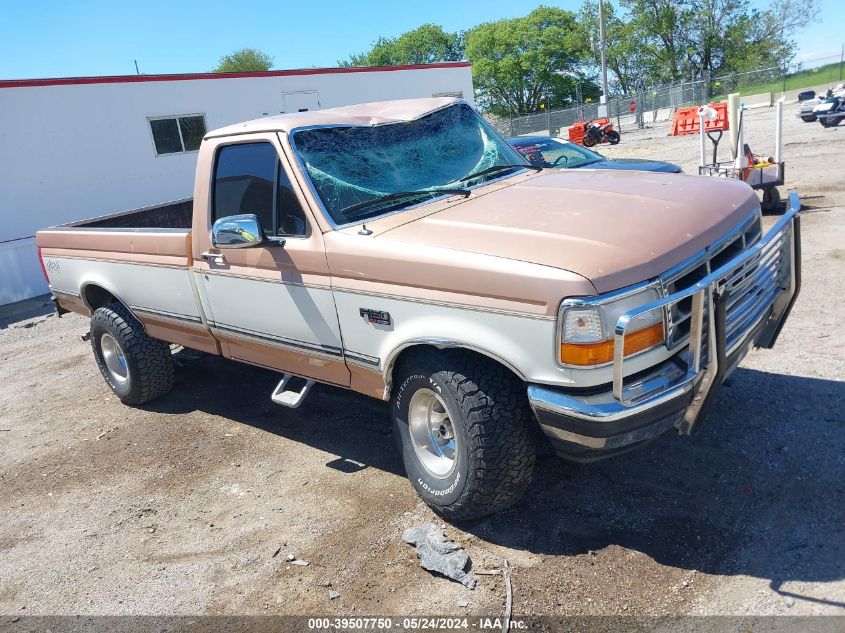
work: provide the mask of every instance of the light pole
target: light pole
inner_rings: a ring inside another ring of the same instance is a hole
[[[603,0],[598,0],[600,39],[600,50],[602,73],[602,87],[603,93],[601,98],[601,102],[605,108],[604,116],[608,115],[606,110],[607,106],[608,91],[606,53],[605,26]]]

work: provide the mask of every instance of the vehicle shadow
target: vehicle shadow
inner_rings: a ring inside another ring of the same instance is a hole
[[[55,308],[48,293],[33,298],[6,305],[0,306],[0,330],[5,329],[24,320],[33,319],[37,317],[55,315]],[[29,323],[20,327],[33,327],[36,323]]]
[[[782,375],[740,368],[724,387],[699,433],[689,439],[667,434],[642,449],[602,462],[585,465],[567,463],[553,457],[539,458],[531,491],[518,506],[507,512],[459,527],[485,541],[512,548],[550,555],[581,555],[615,545],[642,552],[663,565],[721,575],[746,575],[769,580],[774,591],[813,601],[781,589],[785,582],[798,581],[823,582],[845,579],[845,382]],[[279,374],[186,350],[175,356],[184,368],[176,373],[181,384],[170,394],[144,408],[171,415],[199,410],[258,428],[339,456],[325,465],[344,474],[370,467],[405,476],[391,432],[389,405],[355,393],[320,385],[299,410],[284,409],[268,400]],[[845,607],[845,602],[826,602]]]
[[[783,595],[845,607],[845,601],[824,601],[783,590],[783,584],[792,581],[827,582],[845,578],[845,382],[782,375],[741,368],[730,378],[698,434],[685,439],[669,433],[642,449],[597,464],[577,465],[550,458],[539,461],[530,495],[520,507],[464,528],[489,542],[539,553],[579,555],[616,545],[641,552],[663,565],[721,575],[746,575],[769,580],[771,588]]]
[[[198,411],[221,417],[312,446],[337,456],[326,465],[340,472],[352,473],[367,467],[377,468],[404,477],[404,470],[393,438],[388,404],[348,390],[316,384],[305,402],[297,409],[286,408],[272,402],[269,397],[280,378],[279,373],[186,349],[173,354],[177,365],[176,379],[177,385],[171,393],[143,406],[145,410],[167,414],[181,414]]]

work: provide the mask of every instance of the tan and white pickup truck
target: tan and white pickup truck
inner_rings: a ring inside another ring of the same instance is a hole
[[[444,517],[462,521],[514,505],[530,483],[537,441],[548,438],[560,456],[585,462],[639,446],[669,429],[691,434],[721,383],[753,346],[772,347],[798,293],[800,282],[799,200],[793,193],[786,211],[764,234],[758,199],[744,183],[688,175],[589,170],[543,171],[527,163],[470,106],[460,100],[441,98],[377,103],[264,118],[209,132],[199,149],[194,199],[39,231],[40,256],[59,310],[91,315],[90,337],[95,359],[109,387],[127,404],[139,404],[168,393],[173,383],[172,343],[271,369],[283,374],[271,398],[280,405],[299,406],[315,382],[340,386],[392,402],[394,426],[409,479],[423,499]]]

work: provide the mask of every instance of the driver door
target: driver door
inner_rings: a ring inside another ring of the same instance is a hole
[[[321,233],[314,226],[305,210],[304,200],[291,174],[275,134],[257,134],[232,138],[210,139],[206,143],[216,141],[208,191],[209,227],[198,239],[202,259],[197,262],[198,286],[211,330],[220,341],[225,356],[269,368],[348,387],[349,372],[344,362],[341,339]],[[260,222],[265,238],[260,244],[247,248],[216,247],[212,244],[211,226],[215,220],[240,214],[254,214]]]

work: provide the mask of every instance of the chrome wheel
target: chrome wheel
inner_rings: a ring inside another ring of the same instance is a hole
[[[119,383],[125,382],[128,378],[128,368],[126,359],[123,351],[116,339],[107,333],[103,333],[100,339],[100,347],[102,354],[103,360],[112,379]]]
[[[440,479],[448,477],[455,468],[457,452],[457,440],[449,411],[440,396],[430,389],[423,388],[416,391],[410,401],[408,411],[408,423],[411,441],[415,452],[421,464],[433,476]]]

